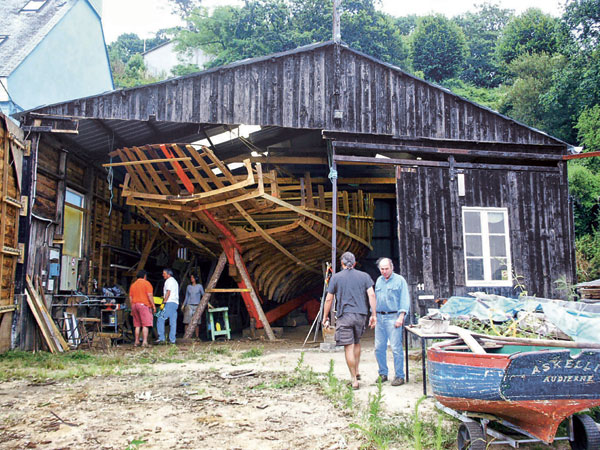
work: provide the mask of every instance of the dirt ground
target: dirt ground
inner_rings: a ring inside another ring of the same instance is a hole
[[[212,448],[237,449],[358,449],[363,441],[349,426],[355,420],[350,413],[337,408],[312,385],[301,385],[284,389],[263,388],[283,373],[292,373],[304,351],[304,364],[319,372],[328,372],[330,360],[334,359],[334,373],[341,380],[349,379],[343,352],[321,352],[316,345],[301,346],[308,328],[287,329],[283,339],[275,343],[240,339],[227,342],[179,344],[178,351],[186,351],[192,346],[209,349],[224,346],[231,348],[234,356],[211,353],[208,361],[187,361],[183,363],[153,364],[142,372],[134,370],[117,375],[37,384],[22,380],[0,383],[0,449],[186,449]],[[410,383],[394,388],[387,382],[383,387],[383,405],[388,412],[411,414],[417,401],[422,395],[421,362],[411,360]],[[377,366],[373,351],[373,333],[369,330],[364,339],[360,371],[362,376],[361,387],[355,394],[356,403],[364,407],[376,390]],[[235,356],[246,350],[264,346],[264,353],[256,358],[241,359]],[[159,348],[146,350],[125,345],[109,351],[132,355],[136,352],[154,352]],[[433,401],[430,397],[419,406],[423,415],[434,417]],[[413,448],[409,443],[394,448]],[[174,351],[161,346],[159,351]],[[249,372],[247,376],[234,377]]]
[[[330,360],[334,359],[334,374],[341,379],[349,378],[342,351],[322,352],[314,345],[301,346],[308,328],[300,327],[295,329],[287,328],[283,340],[273,343],[240,339],[227,342],[193,344],[200,347],[229,346],[235,353],[261,346],[265,348],[262,356],[242,360],[227,355],[211,354],[210,361],[161,364],[153,364],[147,373],[135,373],[37,384],[22,380],[0,383],[0,449],[117,449],[136,448],[134,440],[147,441],[139,445],[140,449],[188,449],[205,448],[244,449],[354,449],[360,446],[360,439],[348,426],[354,420],[350,414],[338,409],[313,386],[302,385],[283,389],[251,389],[257,386],[270,383],[278,373],[293,372],[304,350],[304,364],[319,372],[328,372]],[[391,387],[388,382],[383,389],[385,407],[390,410],[411,412],[416,401],[422,394],[422,383],[413,378],[409,384],[399,387]],[[373,335],[370,331],[363,341],[362,374],[361,388],[354,395],[358,403],[367,404],[369,395],[376,392],[377,367],[373,352]],[[129,353],[147,351],[124,345],[110,351]],[[251,371],[253,375],[230,378],[242,371]],[[183,352],[190,344],[179,344],[178,349]]]

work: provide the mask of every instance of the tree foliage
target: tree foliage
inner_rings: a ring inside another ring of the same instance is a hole
[[[524,54],[535,54],[544,53],[552,55],[558,52],[561,44],[561,27],[558,20],[536,8],[530,8],[522,14],[511,19],[504,28],[502,32],[496,48],[496,53],[501,63],[507,65],[520,56]]]
[[[496,44],[502,31],[508,22],[513,16],[513,11],[509,9],[502,9],[496,4],[484,3],[476,6],[477,10],[473,12],[468,12],[454,19],[464,32],[468,44],[469,50],[465,66],[460,75],[461,79],[476,86],[492,88],[497,86],[501,83],[502,79],[495,55]]]
[[[243,7],[224,6],[218,7],[211,11],[205,8],[195,9],[187,18],[188,26],[176,33],[177,49],[185,53],[198,48],[215,57],[208,66],[218,66],[239,60],[288,50],[304,45],[331,39],[332,3],[314,0],[247,0]],[[341,6],[342,38],[348,45],[388,62],[400,65],[405,65],[408,52],[392,17],[375,9],[375,0],[345,0]]]
[[[581,47],[590,49],[596,47],[600,40],[600,0],[567,0],[565,8],[564,19],[571,31],[574,38],[580,43]]]
[[[166,30],[159,30],[154,37],[145,41],[133,33],[128,33],[120,35],[115,42],[110,44],[108,47],[109,56],[114,83],[117,88],[125,88],[157,81],[158,79],[148,75],[141,53],[157,46],[167,41]]]
[[[171,6],[173,12],[184,19],[189,16],[194,9],[201,7],[202,0],[167,0]]]
[[[118,59],[126,64],[133,55],[149,50],[169,40],[166,35],[167,30],[159,30],[154,37],[146,40],[141,39],[136,33],[126,33],[119,36],[116,41],[108,45],[109,57],[114,60]]]
[[[454,77],[463,66],[467,52],[467,46],[464,34],[460,27],[441,15],[434,15],[421,18],[414,32],[411,36],[411,50],[412,64],[415,69],[423,71],[427,79],[437,82]]]
[[[507,88],[506,96],[503,100],[500,111],[528,125],[552,133],[552,122],[556,119],[554,110],[551,105],[546,105],[543,100],[552,85],[554,73],[561,70],[566,65],[566,58],[560,54],[552,56],[545,53],[531,55],[526,53],[519,56],[509,64],[508,70],[513,80],[512,84]]]

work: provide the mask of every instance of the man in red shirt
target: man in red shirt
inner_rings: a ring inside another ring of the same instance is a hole
[[[148,337],[149,329],[153,324],[153,315],[156,311],[156,307],[153,300],[153,290],[152,286],[147,280],[147,272],[141,269],[137,274],[137,279],[130,287],[129,295],[131,300],[131,306],[134,326],[135,328],[135,341],[134,346],[140,346],[140,328],[142,328],[143,347],[148,347]]]

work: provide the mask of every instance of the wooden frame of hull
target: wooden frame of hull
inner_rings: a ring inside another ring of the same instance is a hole
[[[246,176],[233,175],[208,147],[198,149],[191,145],[177,144],[164,144],[121,149],[112,153],[124,162],[111,165],[121,165],[128,171],[122,192],[128,204],[140,208],[152,217],[154,223],[193,244],[198,253],[208,256],[218,254],[221,250],[220,240],[225,229],[231,234],[230,239],[239,249],[252,280],[264,298],[283,303],[322,283],[323,263],[331,258],[332,212],[332,199],[321,185],[314,186],[308,173],[302,180],[279,182],[275,170],[263,175],[261,163],[251,164],[249,159],[243,161]],[[373,227],[374,200],[360,191],[352,193],[340,191],[338,213],[347,219],[337,226],[337,252],[352,251],[359,258],[369,250]],[[166,158],[157,157],[161,152]],[[209,211],[211,219],[206,219]]]

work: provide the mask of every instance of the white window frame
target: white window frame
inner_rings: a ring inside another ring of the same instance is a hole
[[[508,212],[507,208],[487,207],[463,207],[462,210],[464,257],[465,276],[466,286],[499,287],[513,287],[511,254],[510,249],[510,233]],[[467,235],[465,225],[465,212],[479,212],[481,229],[484,277],[484,280],[469,280],[468,276],[467,255]],[[490,235],[501,235],[498,233],[489,233],[487,215],[489,212],[494,213],[502,213],[504,217],[505,229],[505,240],[507,265],[506,269],[507,273],[507,280],[492,280],[491,260],[490,251]]]

